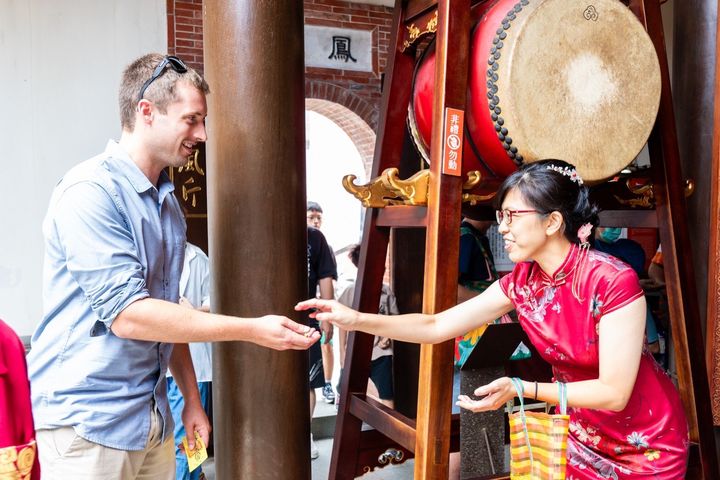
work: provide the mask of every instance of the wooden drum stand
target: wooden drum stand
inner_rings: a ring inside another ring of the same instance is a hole
[[[468,32],[471,27],[471,7],[483,0],[396,0],[390,58],[384,85],[384,95],[371,178],[376,178],[388,168],[400,168],[418,39],[434,33],[436,54],[431,167],[410,181],[400,181],[392,170],[366,190],[365,206],[386,208],[369,208],[364,228],[354,307],[369,313],[377,310],[392,228],[425,227],[425,262],[422,310],[427,313],[442,311],[456,304],[461,199],[465,188],[477,181],[447,173],[444,128],[447,112],[465,111],[469,49]],[[605,225],[658,228],[663,249],[673,344],[676,353],[679,388],[689,421],[691,446],[688,478],[709,480],[719,477],[707,376],[702,348],[703,339],[690,262],[678,262],[678,252],[690,252],[688,233],[683,226],[685,208],[682,178],[659,0],[632,0],[625,2],[647,30],[658,55],[662,80],[662,90],[658,117],[648,142],[652,166],[656,210],[603,212],[601,220]],[[453,342],[421,346],[417,412],[415,420],[366,397],[373,336],[353,331],[349,336],[329,479],[350,480],[381,466],[415,457],[415,479],[447,479],[449,452],[458,450],[458,421],[451,416]],[[393,205],[397,196],[405,197],[404,205]],[[363,421],[375,429],[362,431]],[[507,473],[493,478],[510,478]],[[347,181],[348,188],[357,188]]]

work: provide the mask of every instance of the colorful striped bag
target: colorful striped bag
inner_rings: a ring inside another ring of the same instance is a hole
[[[567,413],[567,400],[566,385],[558,382],[560,405],[560,414],[553,414],[530,412],[526,412],[524,407],[522,382],[517,378],[511,378],[520,400],[520,410],[516,413],[512,413],[512,401],[508,402],[508,408],[510,431],[511,465],[511,480],[564,480],[566,476],[566,456],[569,420]]]

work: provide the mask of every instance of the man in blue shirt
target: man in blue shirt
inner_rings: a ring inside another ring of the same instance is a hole
[[[103,153],[71,169],[55,187],[43,226],[45,241],[43,292],[44,316],[32,339],[32,350],[28,358],[40,461],[44,479],[173,479],[175,475],[172,416],[169,411],[165,375],[168,365],[185,400],[183,422],[193,449],[195,431],[207,444],[210,426],[201,405],[187,342],[244,340],[276,349],[305,349],[318,340],[320,334],[285,317],[270,315],[255,319],[233,317],[192,310],[179,305],[179,284],[185,244],[185,225],[181,209],[173,194],[173,184],[163,169],[183,166],[198,143],[206,140],[205,129],[207,82],[176,57],[148,54],[134,61],[124,70],[119,94],[122,130],[120,142],[110,141]]]

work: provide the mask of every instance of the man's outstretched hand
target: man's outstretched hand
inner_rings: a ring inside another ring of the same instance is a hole
[[[313,328],[295,322],[286,317],[277,315],[265,315],[253,323],[254,327],[254,335],[250,340],[258,345],[271,348],[277,350],[286,350],[290,349],[301,350],[305,350],[320,339],[320,333]]]

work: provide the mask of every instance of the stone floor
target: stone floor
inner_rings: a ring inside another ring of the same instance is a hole
[[[393,465],[367,474],[359,478],[366,480],[412,480],[414,476],[413,468],[414,464],[412,459],[400,465]],[[332,438],[320,440],[316,442],[320,451],[320,455],[318,459],[312,461],[312,480],[325,480],[328,478],[330,462],[332,450]]]
[[[335,406],[323,403],[318,391],[318,398],[312,428],[316,443],[320,452],[320,456],[312,462],[312,480],[327,480],[332,452],[334,426],[336,413]],[[410,460],[403,464],[390,466],[383,469],[367,474],[360,478],[364,480],[413,480],[414,461]],[[202,466],[208,480],[215,480],[215,473],[214,458],[209,458]]]
[[[364,480],[413,480],[413,461],[410,460],[403,465],[395,465],[367,474],[360,478]],[[332,448],[332,438],[317,440],[316,443],[320,451],[320,457],[312,461],[312,480],[325,480],[328,478]],[[214,458],[209,458],[203,465],[203,470],[205,473],[207,480],[215,480],[215,473]]]
[[[324,480],[328,478],[333,441],[332,437],[334,433],[336,413],[335,405],[324,403],[320,388],[316,392],[317,403],[312,424],[312,431],[320,453],[320,457],[312,461],[312,480]],[[360,478],[364,480],[398,480],[413,479],[413,472],[414,464],[412,459],[401,465],[395,465],[367,474]],[[202,466],[208,480],[215,480],[215,473],[214,458],[209,458]],[[337,385],[340,369],[338,361],[340,353],[336,351],[334,374],[332,384]]]

